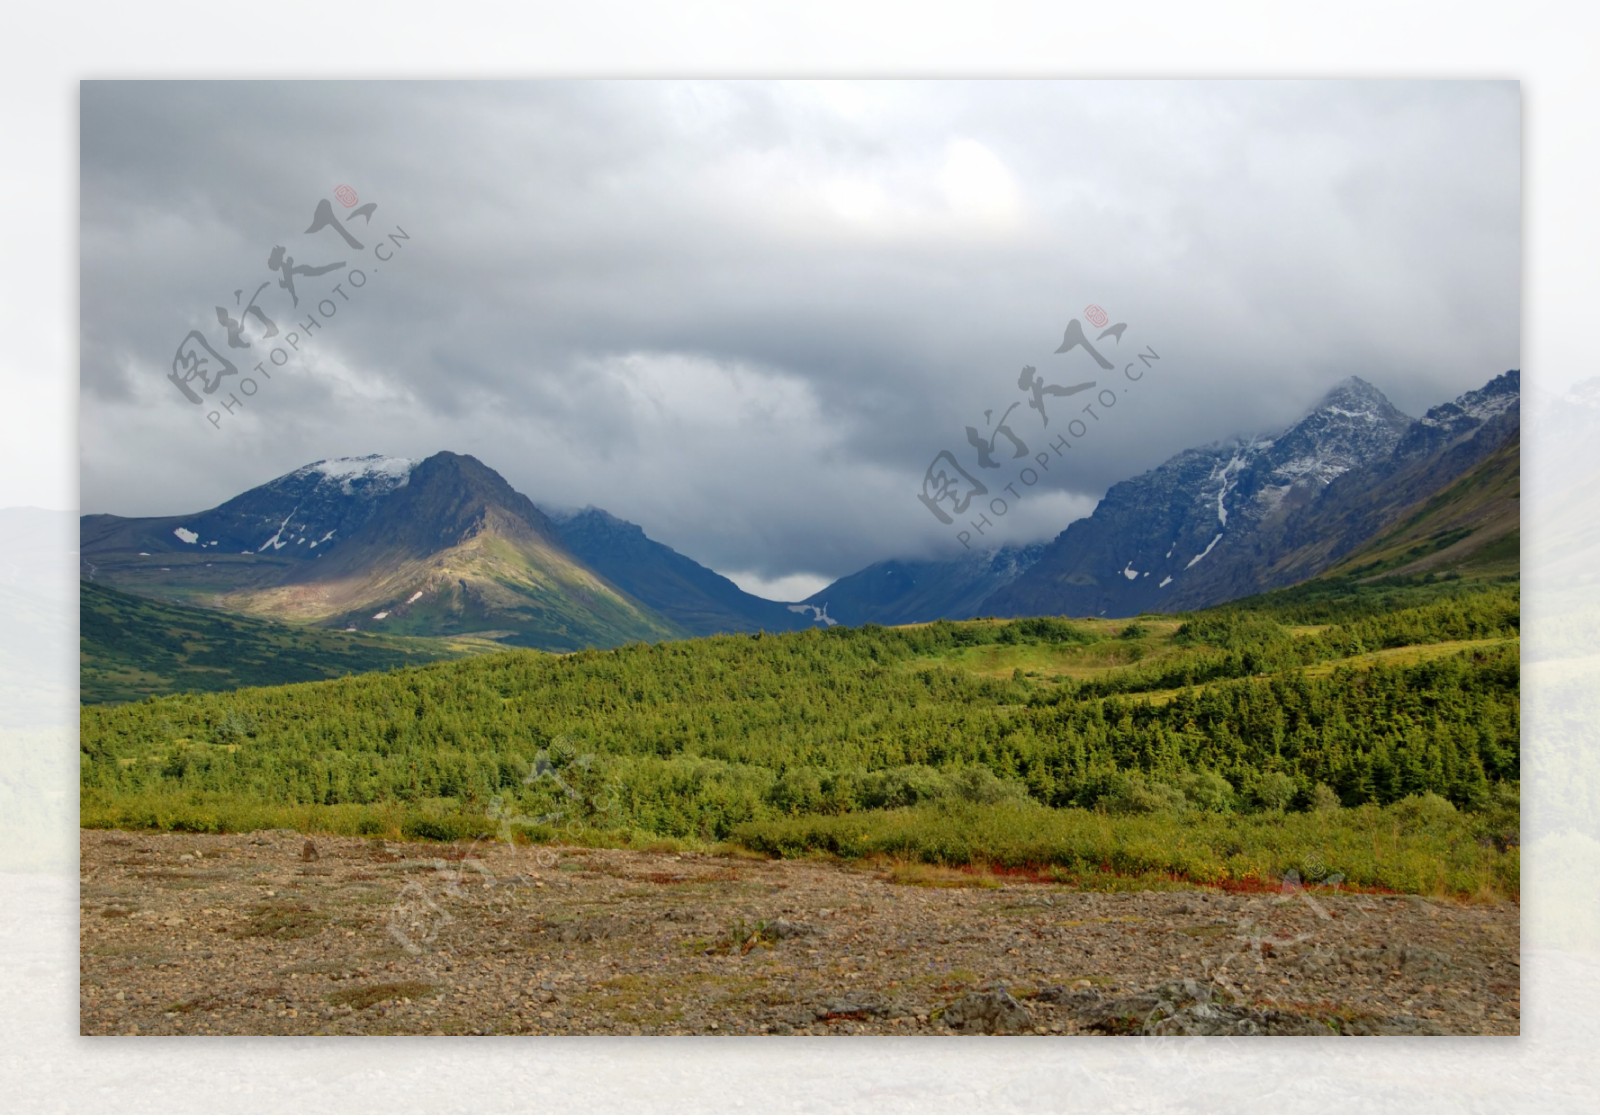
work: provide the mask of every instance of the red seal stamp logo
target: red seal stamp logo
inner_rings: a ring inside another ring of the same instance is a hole
[[[1091,304],[1084,311],[1085,317],[1097,328],[1102,328],[1107,324],[1109,317],[1105,311],[1098,304]]]
[[[359,199],[355,190],[348,185],[342,184],[335,189],[335,197],[344,207],[349,208],[357,204]]]

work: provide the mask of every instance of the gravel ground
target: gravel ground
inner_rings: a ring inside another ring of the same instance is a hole
[[[276,832],[229,836],[81,832],[80,1023],[84,1035],[261,1034],[1518,1034],[1520,1017],[1519,908],[1301,888],[1248,896],[1203,889],[1107,893],[926,871],[578,848],[517,848],[493,842],[439,846]]]

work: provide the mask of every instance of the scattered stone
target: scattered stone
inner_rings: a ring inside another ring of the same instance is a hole
[[[892,1006],[880,998],[870,995],[838,998],[828,1001],[816,1011],[816,1019],[823,1021],[854,1020],[863,1020],[874,1017],[883,1017],[892,1014]]]
[[[1415,945],[1391,942],[1376,950],[1363,952],[1362,958],[1379,967],[1412,975],[1424,975],[1447,971],[1452,961],[1449,956],[1439,951]]]
[[[1342,1022],[1338,1033],[1349,1036],[1438,1036],[1446,1033],[1431,1021],[1408,1015],[1400,1015],[1387,1018],[1359,1017]]]
[[[1103,997],[1086,981],[1077,981],[1070,987],[1048,986],[1022,998],[1029,1001],[1061,1006],[1074,1014],[1086,1014],[1101,1004]]]
[[[988,990],[970,993],[944,1009],[940,1019],[947,1026],[962,1033],[999,1035],[1027,1033],[1033,1029],[1034,1023],[1031,1013],[1004,988],[998,986]]]
[[[766,928],[772,938],[779,941],[783,940],[815,936],[821,932],[818,928],[810,923],[779,918],[769,923]]]
[[[1161,985],[1154,989],[1100,1004],[1090,1014],[1084,1029],[1103,1034],[1162,1036],[1180,1035],[1213,1036],[1289,1035],[1328,1036],[1337,1032],[1330,1024],[1287,1011],[1248,1009],[1223,1002],[1214,987],[1188,978]]]
[[[624,931],[627,927],[614,925],[611,920],[601,919],[593,919],[562,924],[553,930],[556,940],[566,944],[579,943],[590,943],[609,939]]]

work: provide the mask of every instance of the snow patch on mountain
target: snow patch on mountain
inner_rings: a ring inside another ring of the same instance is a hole
[[[1228,522],[1228,512],[1225,501],[1231,487],[1236,483],[1234,479],[1253,457],[1252,450],[1259,450],[1260,446],[1252,445],[1239,452],[1234,452],[1227,463],[1213,469],[1210,479],[1218,481],[1219,485],[1215,500],[1216,515],[1220,525],[1225,529]]]
[[[178,527],[174,529],[173,534],[186,544],[193,544],[198,540],[199,536],[196,532],[183,527]]]
[[[1476,423],[1486,422],[1518,404],[1519,395],[1501,392],[1473,391],[1459,397],[1456,401],[1433,408],[1419,421],[1425,426],[1448,428],[1466,420]]]
[[[297,471],[296,475],[320,474],[326,483],[337,483],[344,495],[356,495],[358,489],[372,495],[379,495],[407,485],[412,471],[418,463],[410,459],[379,454],[360,457],[326,459],[311,464]]]
[[[1186,564],[1185,569],[1191,568],[1208,555],[1221,539],[1224,533],[1218,532],[1204,550],[1193,558]]]
[[[1354,466],[1354,462],[1342,456],[1318,455],[1307,455],[1284,462],[1274,470],[1274,476],[1288,481],[1287,487],[1292,488],[1294,482],[1309,480],[1320,487],[1325,486]]]
[[[282,535],[299,506],[296,506],[280,524],[278,530],[256,549],[258,553],[270,547],[275,550],[280,549],[288,544],[282,539]]]
[[[1287,494],[1293,490],[1294,485],[1286,483],[1285,484],[1264,486],[1255,499],[1265,512],[1269,513],[1276,510],[1280,506]]]

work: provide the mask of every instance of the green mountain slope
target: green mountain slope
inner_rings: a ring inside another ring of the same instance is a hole
[[[1371,577],[1450,573],[1473,577],[1496,577],[1516,574],[1519,569],[1520,537],[1520,439],[1515,436],[1466,474],[1437,493],[1402,512],[1397,525],[1328,572],[1329,576]]]
[[[327,679],[458,657],[496,646],[485,642],[413,639],[384,634],[355,634],[281,624],[209,610],[175,605],[132,595],[90,582],[80,582],[80,702],[89,703],[136,701],[149,696],[190,691],[224,691],[238,688]]]

